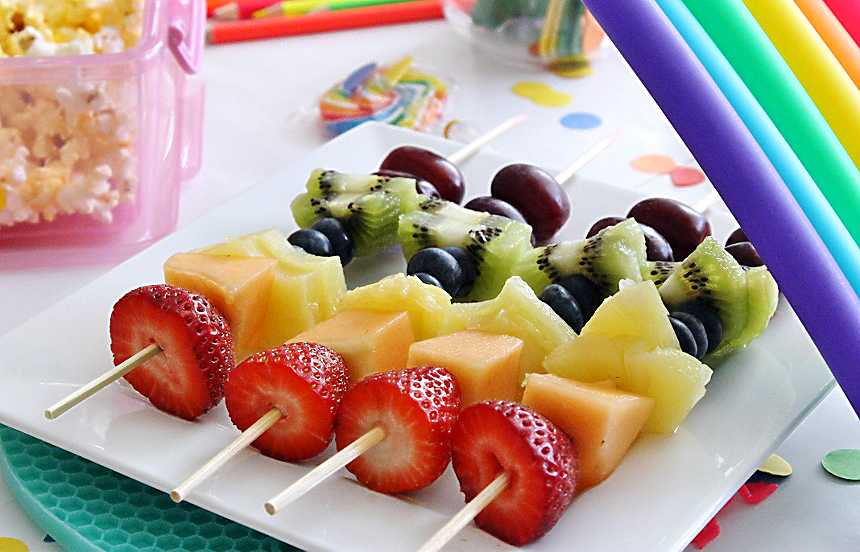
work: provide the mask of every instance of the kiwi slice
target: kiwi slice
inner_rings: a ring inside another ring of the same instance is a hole
[[[353,241],[356,256],[366,256],[387,248],[397,243],[397,228],[400,215],[417,207],[420,197],[416,190],[415,179],[374,175],[347,174],[332,170],[318,169],[312,172],[306,184],[306,192],[300,194],[291,202],[290,209],[298,225],[303,228],[311,226],[316,220],[326,217],[336,218],[344,224],[348,234]]]
[[[584,240],[562,242],[532,249],[523,256],[514,269],[514,273],[520,276],[539,294],[548,285],[570,274],[580,274],[590,280],[604,296],[609,296],[618,291],[618,282],[624,279],[642,281],[646,255],[644,235],[638,223],[631,218],[616,224],[605,228],[593,236]]]
[[[461,301],[481,301],[493,298],[497,295],[510,275],[512,266],[531,246],[530,238],[532,230],[530,226],[498,215],[470,210],[448,201],[435,198],[424,198],[416,209],[406,213],[400,219],[398,233],[404,255],[408,259],[418,250],[428,247],[439,247],[458,246],[465,250],[474,263],[476,272],[475,282],[467,295],[456,298]]]
[[[723,341],[714,349],[715,353],[742,335],[747,325],[749,317],[749,310],[746,271],[737,262],[713,237],[707,237],[675,270],[659,288],[659,293],[670,312],[676,307],[689,301],[700,301],[714,308],[718,314],[723,325]]]
[[[660,287],[665,281],[674,271],[680,264],[679,262],[669,261],[650,261],[646,260],[643,265],[642,270],[642,279],[654,281],[656,286]]]

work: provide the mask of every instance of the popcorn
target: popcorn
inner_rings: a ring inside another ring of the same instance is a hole
[[[51,221],[60,214],[84,214],[106,223],[112,222],[112,210],[121,203],[133,201],[136,184],[134,145],[136,135],[135,96],[134,83],[121,80],[113,81],[49,84],[0,84],[0,228],[23,222]],[[0,0],[0,57],[74,55],[119,52],[136,44],[141,37],[142,0]]]

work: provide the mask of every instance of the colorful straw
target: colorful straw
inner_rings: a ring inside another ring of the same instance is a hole
[[[793,0],[743,0],[745,4],[792,70],[818,108],[857,167],[860,168],[860,92]]]
[[[839,217],[856,243],[860,243],[860,172],[791,70],[741,0],[682,0],[741,78],[789,144]]]
[[[583,0],[586,5],[672,124],[758,250],[856,411],[860,411],[860,300],[854,292],[825,246],[747,128],[680,35],[652,0]],[[733,26],[733,20],[724,20],[725,26]]]
[[[860,47],[854,41],[832,12],[822,0],[793,0],[842,66],[856,86],[860,89]]]
[[[207,29],[207,41],[212,44],[233,42],[353,29],[442,18],[444,16],[441,0],[419,0],[393,4],[314,13],[298,16],[273,17],[213,24]]]
[[[856,0],[824,0],[827,5],[856,43],[860,46],[860,3]]]
[[[255,18],[261,18],[277,16],[282,16],[301,15],[311,13],[318,11],[330,11],[389,4],[404,2],[409,0],[286,0],[279,2],[270,2],[269,6],[257,10],[251,15]]]
[[[860,249],[788,144],[729,63],[685,6],[681,0],[655,0],[720,89],[758,143],[793,195],[857,294],[860,295]]]

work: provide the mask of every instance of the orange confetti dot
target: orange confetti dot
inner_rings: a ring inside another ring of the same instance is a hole
[[[677,167],[669,174],[674,185],[678,187],[683,187],[692,186],[704,182],[706,178],[704,174],[700,169],[688,167]]]
[[[677,166],[677,162],[670,157],[664,155],[654,154],[639,156],[631,162],[631,166],[636,170],[650,174],[670,174]]]

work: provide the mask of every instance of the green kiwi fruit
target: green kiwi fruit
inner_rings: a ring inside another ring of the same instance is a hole
[[[461,301],[482,301],[496,297],[511,273],[511,268],[527,249],[531,248],[531,226],[502,216],[470,210],[445,200],[425,197],[415,210],[405,213],[400,219],[398,233],[404,256],[408,259],[418,250],[428,247],[440,247],[457,246],[463,248],[475,263],[476,278],[473,286],[468,294],[457,299]]]
[[[536,248],[526,252],[514,268],[514,274],[519,275],[539,294],[548,285],[570,274],[580,274],[590,280],[605,297],[618,292],[618,282],[624,279],[639,281],[643,280],[643,271],[646,261],[646,249],[644,235],[638,223],[631,218],[611,226],[607,227],[586,240],[567,241]]]
[[[669,261],[650,261],[646,260],[642,267],[642,279],[654,281],[656,286],[660,287],[665,280],[669,277],[680,264],[679,262]]]
[[[707,237],[669,276],[659,288],[659,293],[670,312],[679,305],[692,301],[700,301],[714,308],[718,314],[723,326],[723,340],[714,351],[715,353],[727,344],[732,343],[743,334],[749,319],[748,293],[746,272],[728,252],[712,237]]]
[[[312,172],[306,184],[306,192],[300,194],[291,202],[290,209],[298,225],[304,229],[322,217],[335,217],[345,224],[349,236],[353,239],[356,256],[366,256],[387,248],[397,243],[397,228],[400,215],[417,207],[420,197],[416,190],[414,179],[373,175],[346,174],[331,170],[317,169]]]

